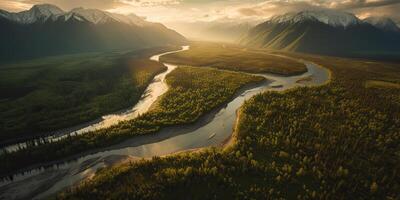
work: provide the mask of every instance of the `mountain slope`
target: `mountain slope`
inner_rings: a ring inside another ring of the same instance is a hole
[[[400,32],[400,29],[392,19],[385,17],[369,17],[363,20],[364,21],[378,28],[383,30],[388,31]]]
[[[147,47],[169,45],[180,45],[186,43],[186,39],[178,33],[165,27],[161,24],[148,22],[134,15],[127,16],[91,9],[76,8],[66,13],[55,6],[46,4],[33,6],[30,10],[17,13],[12,13],[5,11],[0,11],[0,27],[2,31],[0,33],[0,61],[9,61],[44,56],[93,51],[102,51],[145,48]]]
[[[359,54],[366,52],[395,52],[400,50],[400,34],[386,31],[369,23],[364,22],[353,15],[348,13],[329,11],[303,11],[296,13],[291,13],[274,17],[270,20],[258,25],[249,31],[247,35],[241,40],[242,44],[259,47],[309,53],[333,55],[342,55],[342,56]]]

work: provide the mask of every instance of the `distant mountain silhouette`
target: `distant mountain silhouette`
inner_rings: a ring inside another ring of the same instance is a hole
[[[199,40],[209,41],[226,42],[232,42],[237,43],[256,23],[252,22],[230,21],[222,21],[216,20],[214,21],[198,21],[190,22],[192,21],[185,22],[181,21],[177,22],[170,22],[166,25],[178,31],[190,39]]]
[[[30,10],[17,13],[11,13],[6,11],[0,10],[0,47],[0,60],[5,61],[61,54],[94,51],[102,51],[126,49],[136,49],[154,46],[169,45],[167,44],[178,45],[186,43],[186,39],[178,33],[165,27],[163,24],[148,22],[141,18],[134,15],[126,16],[93,9],[87,9],[79,8],[66,12],[55,6],[47,4],[33,6]]]
[[[331,55],[348,56],[371,55],[384,54],[388,52],[400,52],[400,32],[389,21],[375,20],[376,24],[369,21],[362,21],[352,14],[348,13],[323,10],[325,11],[305,11],[276,16],[265,22],[258,25],[249,31],[247,35],[241,41],[242,44],[259,47],[300,52]]]

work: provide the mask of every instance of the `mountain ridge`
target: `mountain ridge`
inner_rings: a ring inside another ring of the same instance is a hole
[[[364,19],[363,20],[363,21],[368,23],[374,26],[383,30],[389,31],[393,31],[400,32],[400,28],[399,27],[391,18],[387,17],[369,17]]]
[[[281,15],[279,15],[272,17],[270,21],[276,23],[297,23],[306,20],[312,20],[321,22],[326,24],[329,25],[337,27],[345,27],[357,24],[362,22],[357,17],[350,13],[344,12],[337,12],[329,10],[304,10],[306,11],[295,12],[291,12]]]
[[[74,15],[87,20],[95,24],[101,24],[115,21],[132,25],[137,25],[142,26],[152,24],[149,22],[147,22],[143,19],[133,14],[127,15],[123,15],[100,10],[98,9],[88,9],[81,7],[75,8],[69,11],[65,11],[54,5],[48,4],[40,4],[38,5],[34,5],[31,9],[24,11],[14,13],[3,10],[0,10],[0,15],[12,21],[23,24],[31,24],[39,21],[43,22],[47,20],[56,20],[61,17],[67,18]]]
[[[7,10],[0,10],[0,16],[17,23],[25,24],[29,24],[34,23],[39,20],[46,20],[51,17],[55,17],[64,13],[64,11],[56,6],[49,4],[41,4],[37,5],[34,5],[31,9],[15,13],[6,11]]]

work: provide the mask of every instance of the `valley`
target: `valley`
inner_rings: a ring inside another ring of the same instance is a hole
[[[400,199],[400,17],[396,11],[400,9],[399,2],[382,0],[366,1],[349,0],[331,1],[291,1],[279,0],[269,1],[209,0],[73,1],[59,0],[55,6],[51,0],[27,1],[0,0],[0,200],[49,199],[138,199],[142,200],[191,199]]]

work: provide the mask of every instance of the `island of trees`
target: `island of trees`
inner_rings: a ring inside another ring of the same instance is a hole
[[[259,83],[266,80],[263,77],[244,74],[236,72],[232,72],[209,68],[186,67],[182,66],[169,73],[166,79],[169,89],[153,107],[150,111],[132,120],[122,122],[109,128],[102,129],[77,136],[70,137],[53,143],[48,143],[44,142],[38,146],[30,146],[17,152],[9,153],[6,152],[0,156],[0,174],[4,175],[22,168],[28,166],[35,164],[48,162],[57,160],[90,150],[97,149],[119,143],[128,138],[144,134],[155,133],[163,127],[182,124],[193,123],[202,115],[223,104],[236,95],[237,91],[246,85]]]

